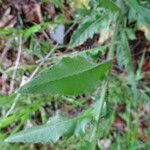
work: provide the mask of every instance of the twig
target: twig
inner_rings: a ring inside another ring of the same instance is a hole
[[[53,48],[45,57],[39,64],[32,74],[31,75],[27,82],[29,82],[35,75],[43,64],[44,64],[45,60],[47,60],[55,51],[59,45],[59,43],[57,43]],[[75,25],[74,23],[66,32],[63,37],[64,39],[66,36],[72,29]]]
[[[16,105],[16,104],[18,101],[20,97],[20,94],[16,94],[18,95],[16,96],[13,103],[10,108],[5,115],[4,118],[8,117],[11,112],[12,112]]]
[[[71,26],[70,27],[65,33],[63,37],[64,39],[68,33],[72,30],[75,25],[75,23]],[[57,47],[61,48],[62,47],[62,48],[66,46],[63,45],[63,46],[59,46],[59,43],[57,43],[54,48],[59,48]],[[40,59],[36,62],[40,63],[39,62],[43,61],[43,59]],[[46,58],[45,56],[44,60]],[[44,33],[46,34],[45,31]],[[47,59],[48,59],[48,58],[47,57]]]
[[[96,141],[98,140],[99,130],[100,130],[99,125],[101,117],[101,115],[104,103],[107,90],[107,86],[108,82],[107,81],[103,83],[101,92],[99,96],[100,96],[99,99],[97,106],[98,106],[97,111],[97,116],[95,116],[96,121],[97,121],[95,133],[95,147],[94,145],[95,148],[93,149],[96,149],[96,144],[97,142]]]
[[[11,44],[12,40],[9,40],[8,43],[5,44],[7,44],[5,48],[3,49],[3,53],[1,54],[0,61],[0,65],[2,63],[5,56],[7,52],[11,47]]]
[[[14,81],[16,76],[18,65],[19,67],[20,56],[21,58],[22,46],[22,36],[20,33],[19,38],[19,45],[17,57],[15,64],[14,71],[13,72],[12,79],[10,85],[10,89],[9,93],[13,93],[12,92],[14,88]]]

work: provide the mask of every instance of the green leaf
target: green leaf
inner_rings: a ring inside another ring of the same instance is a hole
[[[77,124],[84,119],[90,117],[91,111],[86,111],[86,113],[82,113],[80,116],[70,119],[66,117],[58,115],[55,116],[50,119],[46,125],[37,126],[35,127],[26,129],[12,136],[8,137],[5,141],[6,142],[21,142],[38,143],[47,143],[49,142],[54,143],[58,141],[60,137],[65,136],[71,136],[75,131]]]
[[[0,34],[8,34],[16,32],[16,29],[12,28],[0,28]]]
[[[10,104],[13,103],[14,97],[15,99],[16,94],[12,93],[14,94],[4,95],[0,95],[0,107],[6,106],[5,107]]]
[[[106,44],[108,45],[102,45],[94,47],[90,49],[86,49],[81,51],[77,51],[73,52],[58,56],[57,55],[52,57],[50,60],[57,62],[63,58],[66,57],[75,57],[80,56],[85,58],[89,58],[88,59],[93,57],[97,55],[99,56],[104,55],[107,50],[107,48],[111,45]]]
[[[62,8],[63,6],[63,2],[60,0],[52,0],[52,1],[56,6],[57,7]]]
[[[83,135],[86,131],[85,130],[87,125],[90,121],[90,118],[87,118],[83,119],[79,122],[78,123],[76,126],[76,128],[74,134],[77,136],[81,135],[83,132]]]
[[[8,117],[4,119],[2,117],[0,120],[0,129],[1,129],[9,125],[14,121],[18,119],[20,117],[21,119],[21,116],[19,115],[11,115],[13,116],[8,116]]]
[[[150,10],[149,9],[144,7],[139,4],[137,0],[129,0],[128,3],[129,1],[129,6],[133,8],[139,15],[145,19],[146,22],[147,20],[147,23],[150,23],[150,16],[149,18]]]
[[[135,79],[135,75],[134,72],[132,59],[131,52],[128,41],[127,36],[125,31],[123,30],[121,34],[121,38],[122,46],[124,47],[122,47],[124,51],[126,60],[127,60],[127,62],[126,66],[125,66],[128,72],[129,83],[131,84],[131,89],[132,87],[134,99],[136,99],[138,94],[137,91],[137,84]]]
[[[87,19],[86,17],[86,21],[85,19],[79,26],[78,29],[74,32],[70,42],[70,46],[73,47],[83,44],[88,38],[92,38],[93,35],[100,30],[100,29],[103,25],[103,20],[104,20],[106,16],[99,16],[95,18],[88,17],[90,18]]]
[[[99,0],[99,4],[103,6],[103,7],[108,9],[112,11],[120,11],[120,10],[117,5],[110,0]]]
[[[25,30],[24,36],[27,37],[28,37],[32,34],[39,31],[40,29],[41,31],[41,25],[35,25],[31,27],[30,28]]]
[[[139,30],[143,31],[148,41],[149,40],[150,42],[150,23],[148,23],[145,19],[140,16],[139,16],[137,20],[137,25]]]
[[[96,144],[94,140],[92,141],[85,141],[81,142],[76,146],[74,147],[77,148],[77,150],[95,150],[95,144]]]
[[[93,91],[97,84],[98,85],[98,80],[103,80],[106,76],[108,72],[111,68],[112,61],[110,60],[105,62],[101,64],[97,64],[89,62],[84,58],[82,57],[75,57],[73,58],[67,57],[62,59],[60,63],[55,65],[51,68],[50,69],[46,69],[35,78],[31,81],[22,87],[18,90],[19,93],[23,93],[44,94],[50,94],[55,95],[53,94],[68,95],[76,95],[80,94],[84,92],[89,92]]]

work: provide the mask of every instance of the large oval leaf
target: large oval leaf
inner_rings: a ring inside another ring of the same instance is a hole
[[[72,95],[76,95],[80,94],[84,92],[90,92],[95,88],[98,83],[99,80],[103,80],[106,76],[108,72],[111,68],[112,61],[107,61],[101,64],[94,64],[90,62],[88,62],[85,58],[81,57],[75,57],[73,58],[67,57],[62,59],[62,61],[58,64],[49,69],[47,69],[41,73],[35,78],[31,81],[19,89],[18,92],[23,93],[45,94],[49,94]]]

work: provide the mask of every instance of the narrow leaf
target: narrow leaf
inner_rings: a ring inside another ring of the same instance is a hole
[[[58,141],[60,137],[65,136],[71,136],[75,131],[76,127],[80,121],[81,123],[82,119],[84,119],[90,116],[91,112],[92,111],[87,111],[85,115],[84,113],[77,117],[70,119],[66,117],[58,115],[54,117],[52,117],[46,125],[38,126],[31,128],[26,129],[12,136],[8,137],[5,141],[6,142],[20,142],[37,143],[47,143],[49,142],[54,143]]]
[[[137,86],[136,84],[138,83],[136,83],[134,71],[133,66],[132,60],[131,53],[127,37],[125,31],[123,31],[121,35],[122,45],[124,49],[126,60],[127,58],[127,64],[126,68],[128,72],[129,76],[129,82],[131,83],[132,91],[133,89],[134,99],[138,98],[137,97],[137,93],[138,95],[137,90]]]
[[[28,37],[32,34],[39,31],[40,29],[41,31],[41,25],[35,25],[31,27],[30,28],[25,30],[24,36],[27,37]]]

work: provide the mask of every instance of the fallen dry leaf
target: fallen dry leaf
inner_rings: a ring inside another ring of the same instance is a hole
[[[149,138],[147,134],[145,133],[142,133],[138,134],[134,134],[130,136],[134,139],[139,139],[145,142],[148,141],[148,137]]]
[[[27,22],[31,22],[40,23],[42,20],[43,19],[41,11],[41,7],[40,3],[37,3],[36,1],[32,1],[27,4],[23,6],[23,13],[25,17],[25,21]]]
[[[127,127],[126,122],[120,115],[117,115],[114,122],[112,126],[122,132],[124,132],[126,129],[126,125]]]
[[[3,28],[6,27],[4,28],[9,27],[14,27],[17,22],[17,20],[16,16],[10,14],[11,8],[10,8],[6,9],[6,11],[4,13],[4,14],[0,20],[0,28]]]

